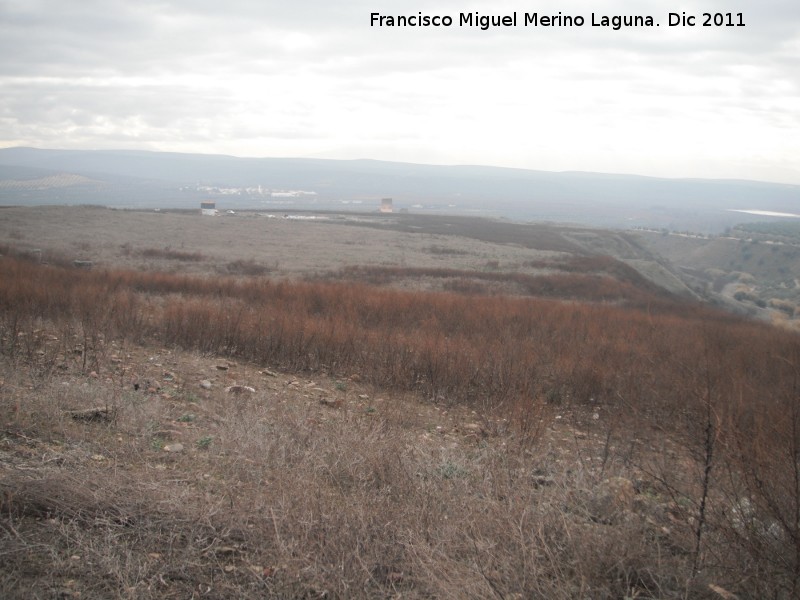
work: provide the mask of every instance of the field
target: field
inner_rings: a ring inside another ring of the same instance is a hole
[[[248,215],[212,218],[183,214],[63,208],[0,209],[0,590],[5,598],[231,598],[797,598],[800,588],[800,339],[794,332],[720,311],[696,300],[655,256],[624,235],[583,229],[459,219],[382,219],[375,215],[307,220]],[[75,259],[92,262],[91,269],[73,267]]]

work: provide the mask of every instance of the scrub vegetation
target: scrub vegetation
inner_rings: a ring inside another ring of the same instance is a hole
[[[800,594],[800,335],[668,294],[614,258],[585,255],[531,259],[524,273],[486,264],[474,269],[368,265],[318,273],[309,279],[272,278],[247,266],[193,275],[117,268],[74,269],[66,259],[47,265],[6,245],[0,264],[0,585],[3,597],[115,598],[260,597],[293,598],[797,598]],[[193,264],[205,261],[192,249],[160,258]]]

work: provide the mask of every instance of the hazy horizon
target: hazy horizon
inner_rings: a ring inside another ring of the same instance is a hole
[[[707,232],[718,232],[738,223],[796,213],[800,186],[746,180],[676,179],[645,177],[634,175],[511,169],[487,166],[430,165],[384,161],[286,158],[241,158],[228,155],[168,153],[134,150],[85,151],[10,148],[0,149],[0,204],[95,204],[132,208],[191,208],[204,199],[218,199],[226,209],[305,210],[345,210],[357,205],[367,210],[382,198],[393,197],[396,210],[501,217],[512,219],[572,223],[625,228],[638,227]]]
[[[252,155],[223,152],[197,152],[166,150],[154,150],[134,147],[82,148],[32,146],[21,145],[17,146],[0,146],[0,150],[28,150],[62,152],[78,151],[85,152],[131,153],[195,156],[212,158],[216,157],[247,160],[317,160],[327,162],[368,162],[425,167],[482,168],[515,171],[547,173],[569,175],[594,175],[604,177],[628,177],[646,179],[673,181],[724,181],[748,183],[764,183],[773,185],[800,186],[800,183],[789,183],[772,180],[737,177],[669,176],[650,175],[631,172],[615,171],[593,171],[570,169],[542,169],[530,167],[519,167],[486,163],[467,163],[429,162],[410,160],[392,160],[362,156],[347,158],[327,158],[293,155]]]

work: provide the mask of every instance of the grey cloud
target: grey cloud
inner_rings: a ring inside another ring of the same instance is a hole
[[[724,0],[686,0],[678,11],[745,12],[747,28],[681,30],[662,27],[641,31],[611,31],[519,28],[484,32],[477,29],[381,29],[369,27],[369,12],[447,14],[478,10],[483,14],[533,11],[545,13],[665,14],[671,9],[660,0],[588,0],[524,2],[520,0],[419,0],[411,4],[399,0],[335,2],[328,0],[143,0],[135,3],[123,0],[0,0],[0,55],[13,58],[0,61],[0,141],[12,139],[51,140],[44,145],[62,145],[68,131],[69,143],[124,140],[140,144],[172,139],[323,139],[325,125],[316,114],[328,103],[334,116],[356,118],[360,110],[371,107],[380,118],[388,114],[451,116],[469,112],[468,99],[452,96],[444,85],[432,92],[414,82],[454,79],[458,90],[482,91],[493,74],[504,92],[518,93],[524,85],[498,76],[508,72],[528,83],[534,94],[557,97],[560,84],[580,85],[583,91],[604,84],[610,89],[597,94],[598,110],[615,111],[626,102],[637,102],[630,109],[647,118],[666,119],[684,109],[664,109],[664,98],[695,99],[702,106],[728,103],[774,124],[798,127],[783,103],[768,102],[777,88],[784,99],[800,91],[800,60],[796,54],[800,36],[800,3],[795,0],[765,0],[757,4]],[[391,124],[375,123],[375,138],[396,135],[411,139],[421,132],[393,132]],[[135,123],[146,140],[125,134],[128,125]],[[739,81],[737,86],[714,87],[724,78]],[[480,106],[491,109],[489,95]]]

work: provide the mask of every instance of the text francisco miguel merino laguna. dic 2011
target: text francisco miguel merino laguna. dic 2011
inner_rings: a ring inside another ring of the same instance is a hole
[[[666,13],[660,16],[646,15],[605,15],[592,12],[589,16],[564,14],[560,11],[556,14],[544,14],[536,12],[510,13],[503,15],[487,15],[476,12],[460,13],[456,16],[427,14],[420,13],[405,15],[386,15],[376,12],[370,13],[370,27],[402,28],[409,27],[469,27],[478,28],[485,31],[492,28],[537,27],[602,27],[618,30],[626,28],[659,27],[663,24],[668,27],[745,27],[744,13],[688,13],[684,11]]]

